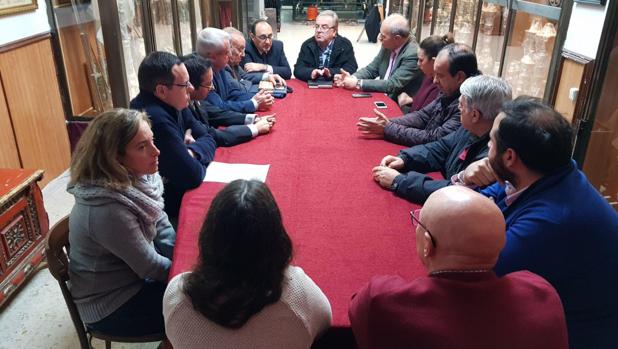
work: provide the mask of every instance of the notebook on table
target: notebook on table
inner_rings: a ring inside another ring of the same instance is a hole
[[[315,80],[309,80],[308,83],[308,87],[311,88],[333,88],[333,80],[317,79]]]

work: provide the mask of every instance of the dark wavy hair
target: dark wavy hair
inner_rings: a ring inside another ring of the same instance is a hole
[[[520,96],[511,102],[505,103],[502,110],[505,116],[500,122],[495,138],[497,153],[501,154],[509,148],[513,149],[525,165],[531,170],[543,175],[548,174],[568,164],[571,160],[573,145],[573,129],[567,120],[559,113],[544,103],[540,99],[528,96]]]
[[[270,191],[266,185],[258,181],[235,180],[224,187],[213,200],[201,230],[199,240],[200,256],[195,269],[188,277],[185,283],[184,291],[192,301],[193,307],[207,318],[222,326],[230,328],[240,328],[255,314],[259,312],[266,306],[280,300],[284,273],[292,257],[292,243],[283,225],[279,209]]]

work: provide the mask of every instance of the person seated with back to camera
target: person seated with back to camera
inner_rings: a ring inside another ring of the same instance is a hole
[[[456,43],[447,45],[439,52],[434,64],[434,82],[439,88],[441,93],[435,100],[423,108],[415,112],[409,113],[397,118],[390,119],[374,108],[375,117],[361,117],[356,126],[363,136],[374,138],[383,138],[388,141],[405,146],[412,146],[431,142],[439,139],[457,130],[460,126],[460,112],[458,107],[460,94],[459,88],[466,79],[480,74],[477,67],[476,57],[472,48],[464,44]]]
[[[318,286],[298,267],[290,265],[293,250],[291,241],[282,223],[279,209],[270,191],[265,184],[258,181],[235,180],[224,187],[213,200],[200,232],[199,243],[200,254],[194,270],[177,275],[170,282],[164,296],[163,307],[167,337],[175,349],[212,347],[241,349],[280,348],[309,348],[315,339],[330,326],[332,316],[329,302]]]
[[[498,114],[503,104],[512,99],[512,90],[508,83],[500,78],[484,75],[480,75],[466,79],[460,87],[459,108],[461,115],[461,125],[458,130],[436,141],[401,150],[398,156],[387,155],[382,160],[379,166],[373,168],[374,179],[384,188],[390,190],[396,195],[409,201],[422,204],[431,193],[443,187],[456,183],[458,179],[457,175],[470,164],[487,156],[488,149],[489,133]],[[444,179],[434,179],[426,173],[440,171]]]
[[[208,27],[201,30],[198,35],[197,44],[197,54],[211,61],[213,71],[214,91],[208,94],[207,101],[225,110],[231,110],[246,113],[252,113],[258,110],[263,111],[268,110],[274,103],[274,99],[269,91],[262,90],[255,94],[246,92],[245,88],[236,80],[232,76],[231,72],[227,70],[231,48],[230,40],[231,36],[219,28]]]
[[[420,43],[417,55],[418,57],[418,65],[424,76],[421,86],[413,97],[403,91],[398,97],[398,103],[401,109],[405,114],[419,110],[423,108],[432,102],[438,97],[440,90],[438,86],[434,82],[434,65],[435,59],[441,49],[445,46],[454,42],[454,38],[451,32],[444,35],[435,35],[427,37]]]
[[[182,58],[189,74],[190,81],[195,88],[193,92],[190,94],[191,100],[189,108],[195,118],[203,123],[208,129],[208,131],[215,140],[218,146],[223,146],[227,147],[246,142],[259,135],[267,134],[275,123],[275,119],[273,115],[257,117],[254,124],[245,125],[243,119],[243,123],[239,125],[232,125],[219,129],[210,125],[209,116],[206,110],[201,108],[201,101],[206,98],[213,86],[213,73],[210,61],[197,55],[190,55]],[[185,131],[185,143],[190,144],[195,142],[190,128]]]
[[[338,15],[333,11],[327,10],[319,13],[315,21],[315,32],[314,36],[308,39],[302,44],[298,58],[294,68],[294,78],[304,81],[320,79],[327,80],[332,80],[335,74],[340,74],[342,69],[350,73],[355,73],[358,67],[354,54],[353,46],[349,40],[338,33]]]
[[[382,22],[379,36],[382,46],[378,54],[370,64],[353,74],[344,70],[339,74],[334,75],[335,86],[353,90],[355,89],[370,92],[383,92],[395,101],[402,91],[414,96],[420,86],[423,78],[417,64],[418,60],[417,54],[418,46],[414,39],[410,36],[410,26],[407,20],[401,14],[391,14]]]
[[[415,227],[416,253],[429,275],[408,281],[398,276],[376,276],[352,297],[349,312],[351,326],[359,349],[431,348],[436,349],[467,348],[484,349],[568,348],[566,323],[560,298],[551,284],[540,276],[528,271],[520,271],[498,276],[492,270],[505,243],[505,221],[498,207],[490,200],[473,190],[459,186],[450,186],[434,192],[422,208],[411,213],[412,222]]]
[[[258,74],[248,74],[241,65],[241,63],[245,56],[246,42],[244,35],[242,32],[233,27],[227,27],[222,29],[231,36],[231,49],[228,66],[226,68],[236,80],[240,82],[247,92],[253,93],[257,93],[259,84],[262,81],[269,81],[275,86],[285,86],[288,84],[280,75],[271,73],[265,73],[261,76]]]
[[[175,239],[175,233],[163,208],[163,183],[157,171],[159,152],[154,143],[149,120],[145,113],[126,109],[114,109],[101,114],[92,121],[81,138],[71,162],[71,178],[67,189],[75,198],[75,204],[69,216],[69,263],[70,291],[81,318],[87,328],[109,335],[122,336],[145,336],[163,332],[162,300],[170,267]]]

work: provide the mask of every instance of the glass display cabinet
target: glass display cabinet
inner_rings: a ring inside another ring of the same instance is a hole
[[[408,11],[417,15],[409,17],[412,24],[413,31],[419,41],[430,35],[443,35],[449,32],[454,33],[455,41],[469,44],[476,51],[479,67],[483,73],[502,77],[511,83],[515,96],[524,94],[547,99],[550,92],[547,88],[550,74],[558,59],[556,52],[556,38],[560,29],[567,26],[568,18],[562,18],[561,1],[551,0],[532,0],[528,1],[516,0],[421,0],[416,11]]]
[[[139,65],[147,54],[156,50],[170,52],[179,56],[188,54],[194,51],[197,34],[206,24],[202,6],[208,0],[47,0],[52,10],[54,28],[57,33],[61,55],[60,63],[64,68],[66,87],[70,101],[70,115],[75,116],[93,116],[113,107],[128,107],[130,99],[136,96],[139,91],[137,73]],[[82,86],[88,86],[87,91]]]

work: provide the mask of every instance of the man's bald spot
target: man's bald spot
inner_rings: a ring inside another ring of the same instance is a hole
[[[502,214],[498,207],[488,198],[470,189],[460,186],[449,186],[433,193],[426,202],[421,212],[421,220],[430,231],[438,247],[437,253],[448,258],[450,257],[467,262],[493,265],[505,243],[505,222]]]

